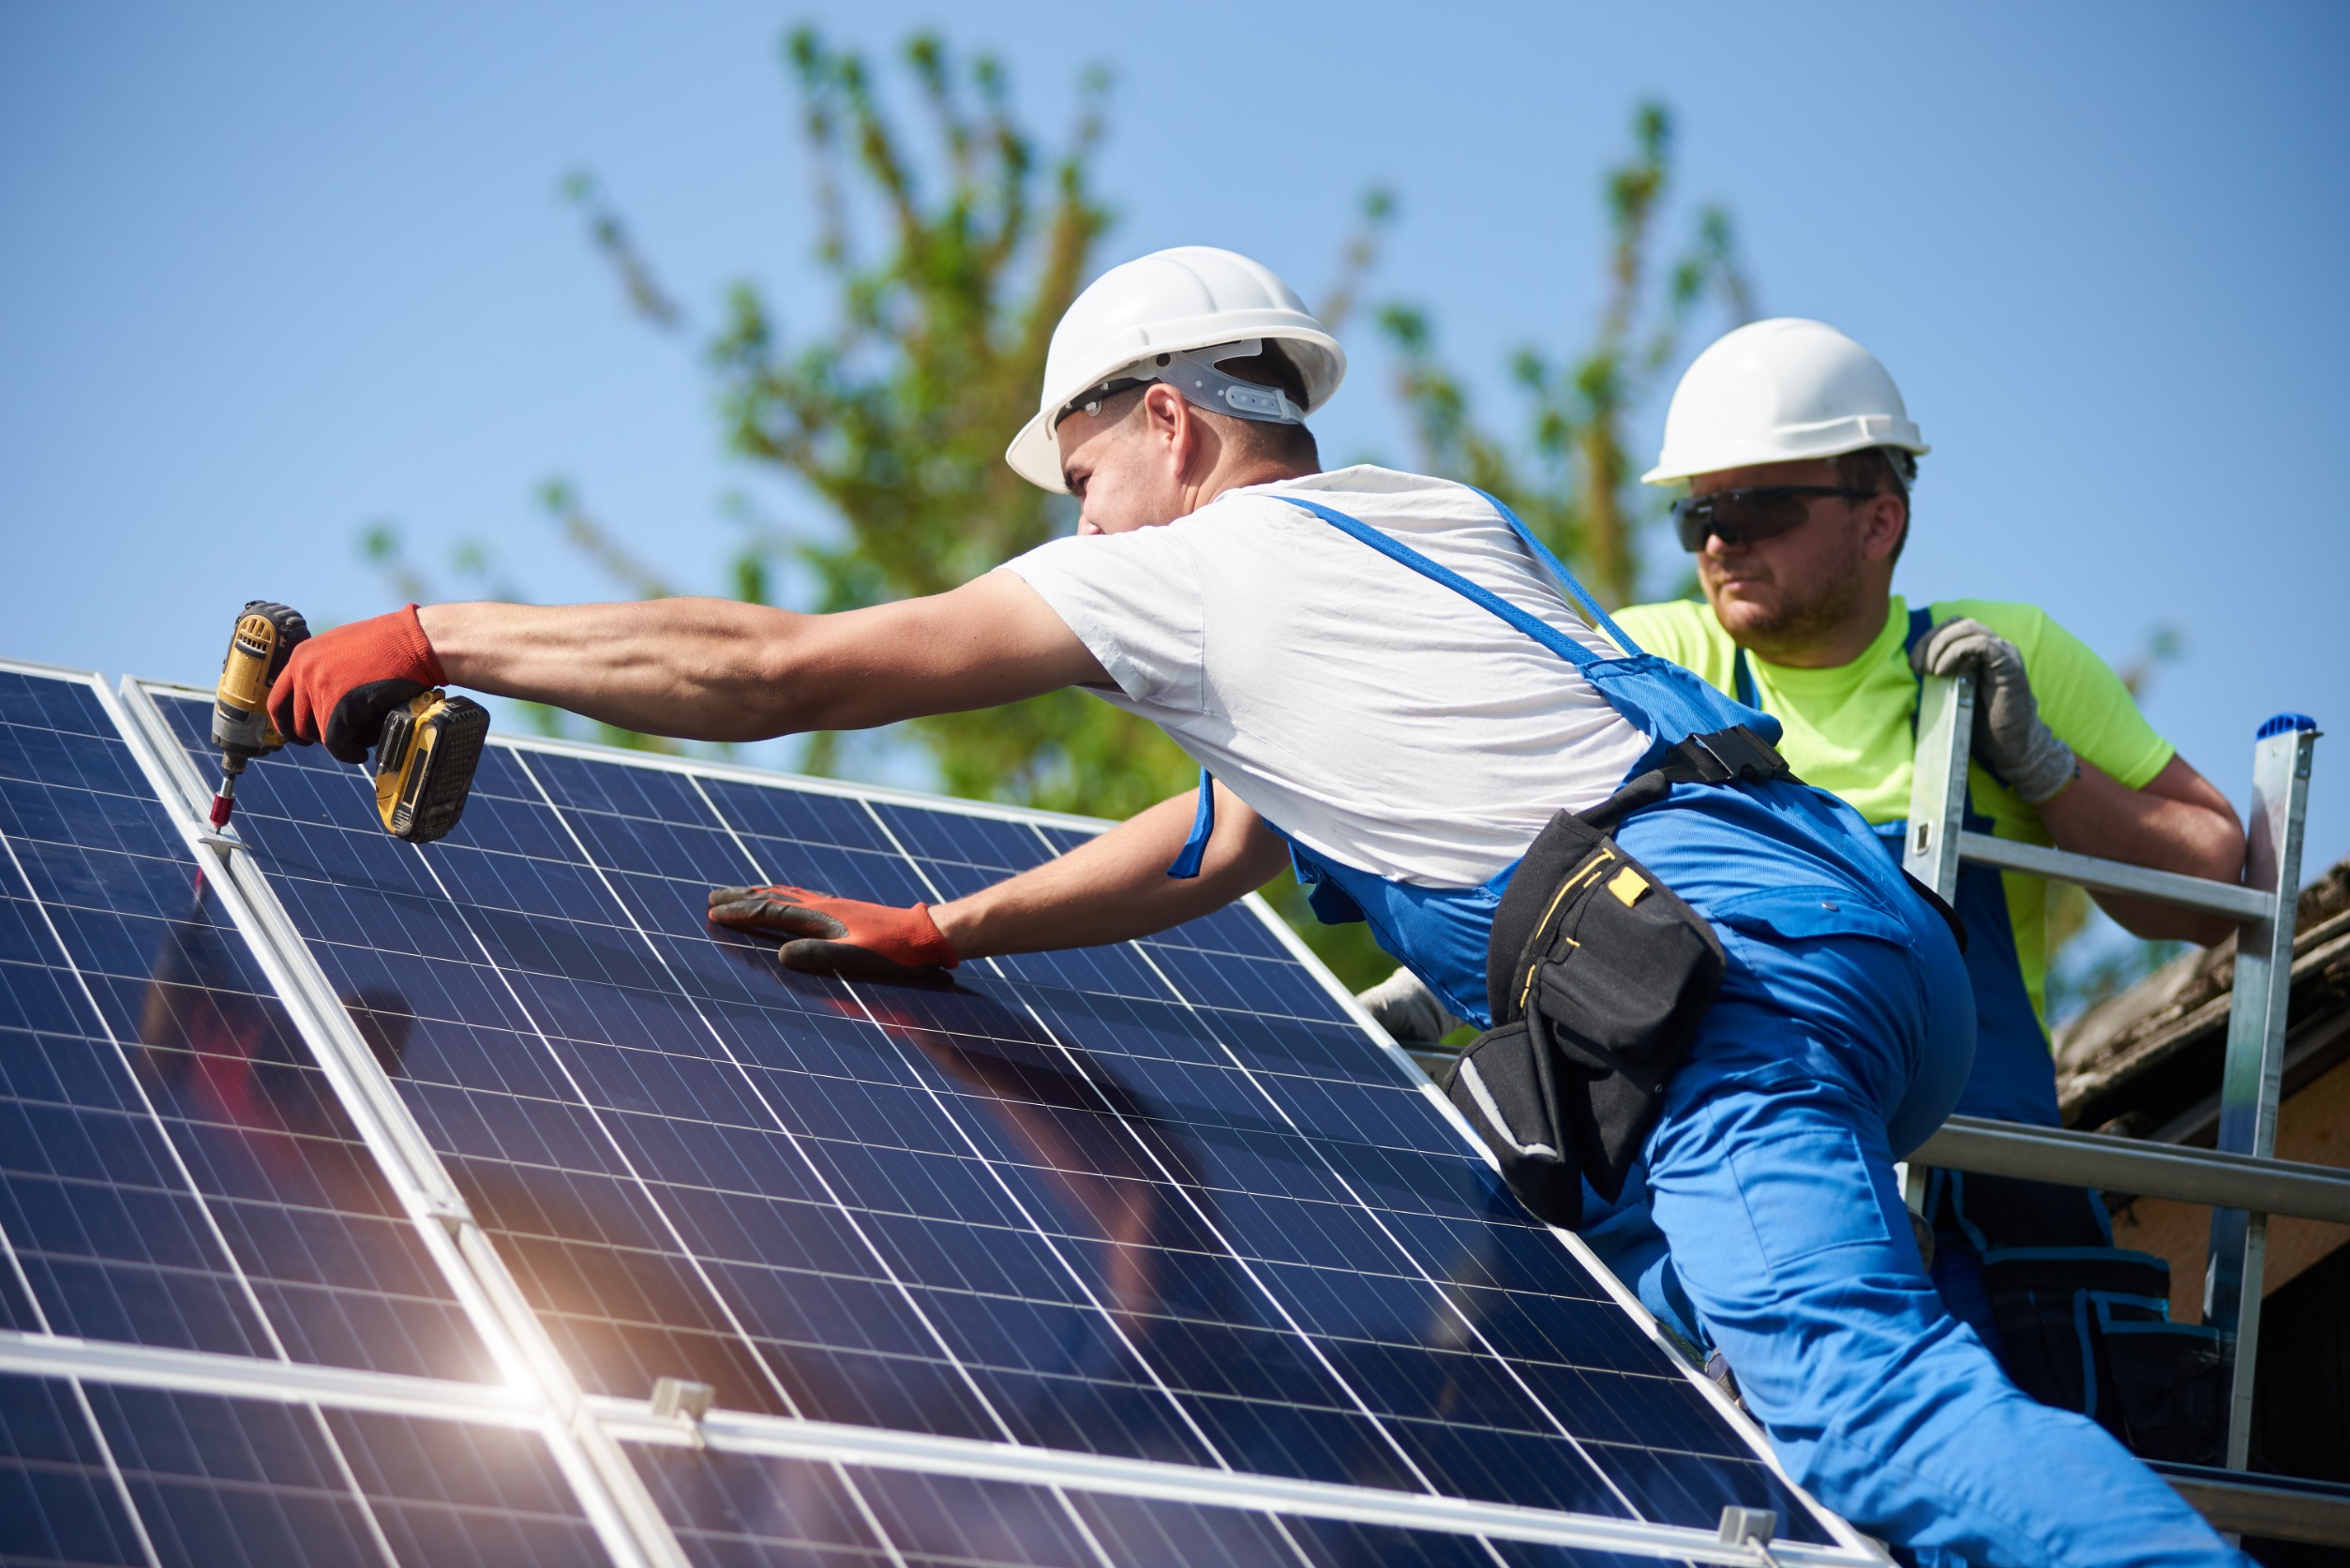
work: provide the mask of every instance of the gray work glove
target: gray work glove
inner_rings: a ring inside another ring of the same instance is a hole
[[[1435,1045],[1463,1022],[1449,1013],[1419,978],[1407,968],[1399,967],[1387,979],[1357,994],[1357,1000],[1400,1045]]]
[[[1972,741],[1973,756],[2001,777],[2024,802],[2036,806],[2054,797],[2078,775],[2075,753],[2040,719],[2022,656],[2014,645],[1973,619],[1957,618],[1936,626],[1911,650],[1911,665],[1922,675],[1951,677],[1970,669],[1977,675]]]

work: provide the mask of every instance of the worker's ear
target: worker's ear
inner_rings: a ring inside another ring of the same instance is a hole
[[[1880,492],[1860,503],[1861,518],[1860,543],[1864,559],[1870,561],[1888,560],[1896,555],[1904,540],[1908,520],[1908,507],[1903,499],[1889,492]]]
[[[1145,389],[1141,406],[1145,426],[1153,443],[1166,453],[1171,475],[1179,484],[1190,478],[1204,456],[1212,460],[1213,431],[1179,393],[1160,382]]]

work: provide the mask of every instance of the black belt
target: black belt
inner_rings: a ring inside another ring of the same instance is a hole
[[[1688,737],[1669,749],[1655,767],[1631,779],[1600,804],[1577,814],[1585,824],[1606,830],[1632,813],[1662,801],[1674,784],[1763,783],[1796,779],[1792,769],[1775,747],[1743,724],[1727,729]]]

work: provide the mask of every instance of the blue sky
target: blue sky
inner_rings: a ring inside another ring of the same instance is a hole
[[[2350,14],[2338,6],[635,6],[184,7],[121,3],[0,7],[0,517],[15,557],[0,580],[6,653],[136,673],[208,680],[236,605],[280,596],[330,621],[390,607],[353,541],[369,521],[396,521],[428,567],[476,535],[540,598],[604,593],[531,503],[540,481],[565,475],[619,535],[684,585],[718,587],[730,489],[800,520],[807,503],[726,459],[694,354],[636,323],[556,191],[565,170],[593,168],[679,296],[706,321],[728,279],[758,278],[789,325],[823,321],[803,159],[775,46],[793,21],[883,52],[925,22],[1007,59],[1025,114],[1048,134],[1068,123],[1083,67],[1107,63],[1117,78],[1100,183],[1120,215],[1104,261],[1173,243],[1218,242],[1257,254],[1317,294],[1366,185],[1393,187],[1402,208],[1371,293],[1421,301],[1491,408],[1507,403],[1500,367],[1516,344],[1579,345],[1597,305],[1599,176],[1640,97],[1662,94],[1679,113],[1683,197],[1733,208],[1766,310],[1832,320],[1880,354],[1933,443],[1901,586],[1911,594],[2033,599],[2116,661],[2169,623],[2187,639],[2148,702],[2155,724],[2240,801],[2256,721],[2289,707],[2350,728],[2340,596],[2349,557],[2331,463],[2349,408],[2350,112],[2335,80],[2350,48]],[[1404,455],[1380,346],[1357,331],[1355,377],[1322,423],[1326,452]],[[2321,744],[2312,865],[2350,853],[2350,749]]]

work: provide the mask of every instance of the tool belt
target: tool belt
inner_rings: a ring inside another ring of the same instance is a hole
[[[1711,924],[1614,842],[1611,830],[1626,814],[1662,801],[1674,783],[1766,782],[1793,776],[1774,748],[1744,725],[1683,740],[1661,762],[1587,813],[1556,814],[1523,857],[1495,915],[1488,952],[1489,1002],[1493,1026],[1470,1044],[1444,1076],[1444,1092],[1494,1151],[1509,1187],[1539,1219],[1573,1230],[1580,1227],[1584,1180],[1605,1200],[1615,1199],[1658,1113],[1663,1090],[1723,982],[1726,956]]]

